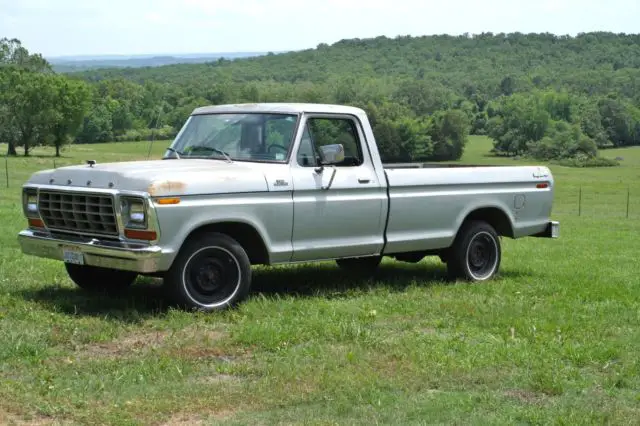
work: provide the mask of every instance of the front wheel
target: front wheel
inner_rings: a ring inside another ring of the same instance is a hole
[[[188,240],[184,245],[166,275],[164,285],[169,291],[172,299],[178,305],[190,309],[202,311],[215,311],[224,310],[238,303],[248,295],[251,283],[251,266],[248,256],[243,248],[237,241],[226,235],[218,233],[205,233]]]
[[[101,292],[116,293],[125,290],[133,284],[137,277],[137,273],[133,272],[110,269],[87,265],[78,265],[65,263],[66,270],[70,278],[76,285],[84,290],[92,292]]]
[[[490,224],[482,221],[471,221],[463,225],[459,232],[453,245],[447,253],[447,265],[449,277],[454,280],[460,278],[474,282],[480,282],[489,280],[497,274],[501,261],[501,246],[498,234]]]

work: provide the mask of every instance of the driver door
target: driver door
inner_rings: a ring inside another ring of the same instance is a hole
[[[305,261],[364,256],[379,254],[382,248],[384,227],[383,207],[386,202],[386,193],[375,172],[366,145],[362,143],[364,136],[359,123],[354,117],[343,115],[308,115],[303,118],[302,126],[304,130],[292,166],[294,217],[292,240],[293,248],[292,261]],[[317,154],[319,147],[342,143],[345,153],[345,160],[339,164],[322,167]]]

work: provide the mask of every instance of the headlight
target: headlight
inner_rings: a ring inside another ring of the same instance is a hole
[[[146,218],[144,208],[144,204],[135,202],[130,205],[129,215],[131,222],[139,223],[144,224]]]
[[[23,191],[23,209],[25,216],[30,217],[38,217],[38,206],[37,193],[35,189],[28,188]]]
[[[146,210],[144,200],[137,198],[122,198],[121,202],[123,222],[126,228],[130,228],[147,229],[146,221],[147,223]]]

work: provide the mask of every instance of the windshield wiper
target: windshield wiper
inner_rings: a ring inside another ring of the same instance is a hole
[[[192,150],[204,150],[219,154],[225,157],[225,158],[229,163],[233,163],[233,161],[229,155],[225,152],[217,148],[201,145],[199,146],[194,146],[189,148]]]
[[[176,154],[177,159],[180,159],[183,154],[177,150],[171,147],[169,147],[166,149]]]

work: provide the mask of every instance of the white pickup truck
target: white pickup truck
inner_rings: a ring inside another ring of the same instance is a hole
[[[497,273],[501,260],[500,237],[558,237],[560,223],[550,220],[555,183],[548,168],[535,166],[505,167],[423,164],[383,165],[367,115],[360,109],[346,106],[307,104],[246,104],[203,107],[193,111],[162,160],[99,164],[89,160],[86,164],[36,172],[23,187],[23,209],[29,225],[18,237],[23,253],[63,261],[71,280],[86,290],[120,290],[131,285],[139,274],[162,277],[174,303],[182,307],[207,311],[226,309],[245,298],[251,289],[252,266],[332,260],[347,271],[374,272],[384,255],[404,262],[418,262],[426,256],[438,256],[446,263],[450,278],[485,282]]]

